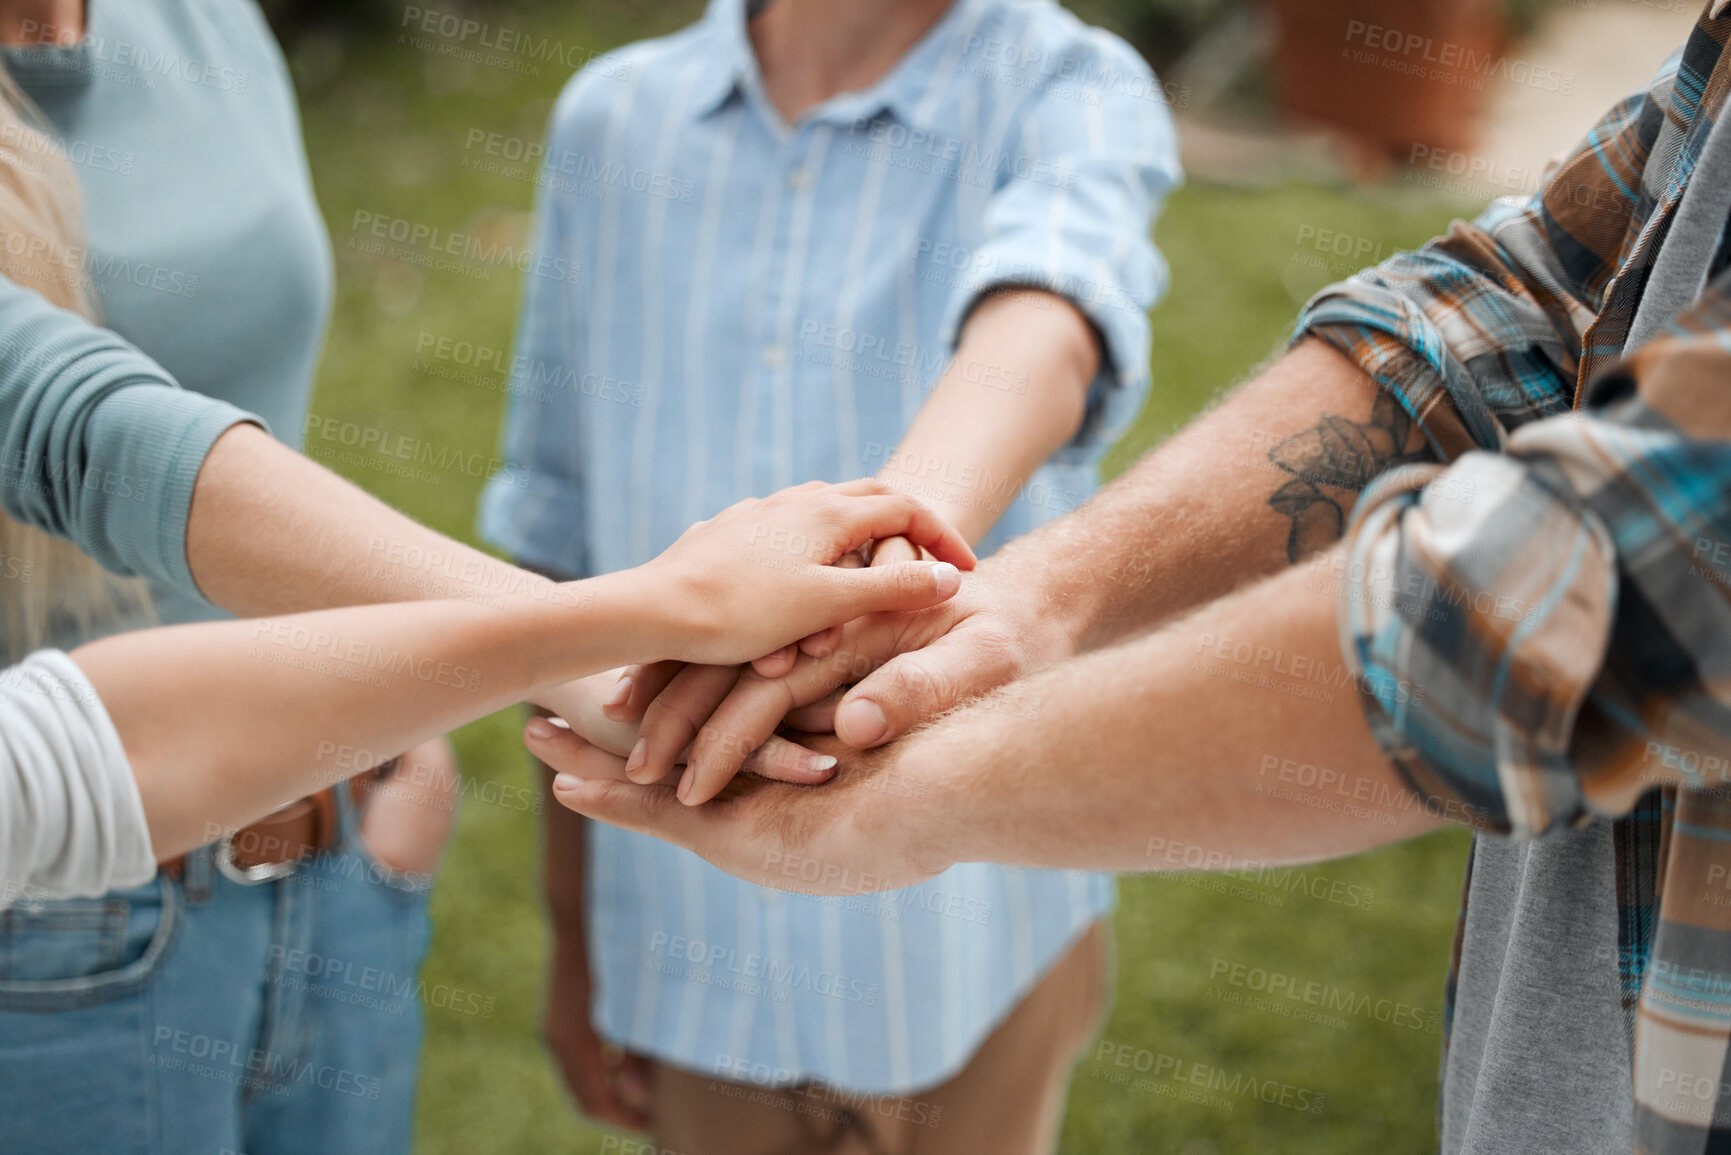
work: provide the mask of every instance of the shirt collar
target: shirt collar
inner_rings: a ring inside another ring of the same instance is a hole
[[[955,0],[941,18],[878,82],[863,91],[838,95],[807,115],[828,122],[851,123],[865,120],[887,110],[909,126],[929,130],[937,128],[953,101],[927,98],[939,71],[954,74],[968,35],[991,0]],[[693,111],[699,118],[714,114],[739,92],[761,95],[762,77],[747,31],[746,0],[711,0],[704,18],[713,47],[709,66],[693,94]]]
[[[757,63],[746,33],[746,9],[744,0],[711,0],[703,20],[706,41],[710,44],[708,65],[692,95],[692,109],[697,117],[705,117],[718,110],[737,92],[759,82]]]

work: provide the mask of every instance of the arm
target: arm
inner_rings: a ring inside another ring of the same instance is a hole
[[[519,598],[503,609],[452,602],[353,607],[270,621],[208,623],[118,635],[81,648],[74,655],[105,703],[130,759],[160,856],[208,841],[211,830],[252,817],[334,776],[319,753],[348,747],[388,754],[522,698],[530,690],[636,660],[670,657],[722,662],[760,653],[876,602],[920,603],[951,595],[959,581],[948,565],[920,563],[883,571],[836,569],[833,560],[876,537],[904,533],[936,554],[967,561],[967,546],[929,511],[868,481],[840,487],[812,486],[741,504],[694,528],[657,560],[632,571],[553,588],[548,598]],[[813,545],[805,554],[763,555],[778,529]],[[189,703],[197,703],[198,725],[187,725]]]
[[[69,539],[114,573],[145,576],[187,589],[194,585],[185,551],[187,511],[203,460],[218,437],[250,416],[228,404],[180,389],[172,377],[122,338],[0,276],[0,500],[13,519]],[[267,527],[252,527],[262,537]]]
[[[495,605],[511,596],[545,596],[550,583],[434,533],[276,441],[237,408],[180,388],[170,375],[120,337],[0,277],[0,502],[19,521],[64,536],[116,573],[143,575],[180,588],[198,588],[216,603],[240,615],[282,613],[360,603],[462,596]]]
[[[500,611],[453,600],[357,607],[246,622],[218,622],[125,633],[82,647],[72,653],[99,695],[124,743],[159,857],[169,857],[362,768],[351,759],[335,760],[331,751],[370,751],[384,757],[505,706],[553,680],[592,671],[626,649],[630,631],[649,633],[655,619],[624,590],[570,587],[567,598]],[[592,596],[597,613],[582,608]]]
[[[764,783],[696,809],[679,806],[666,786],[624,783],[621,762],[566,732],[531,734],[531,750],[568,776],[555,783],[559,800],[586,815],[680,843],[740,877],[787,889],[845,893],[912,885],[962,861],[1119,870],[1220,869],[1305,861],[1362,851],[1433,829],[1442,820],[1403,788],[1366,726],[1358,692],[1340,656],[1334,591],[1301,566],[1209,607],[1158,633],[1081,657],[1009,686],[879,751],[845,756],[836,781],[818,790]],[[1320,768],[1325,786],[1290,787],[1297,766]],[[1082,777],[1052,775],[1058,764],[1086,767]]]
[[[1646,115],[1652,98],[1644,93],[1616,107],[1526,205],[1498,203],[1475,222],[1319,294],[1299,322],[1296,346],[1268,370],[1151,454],[1075,514],[1052,523],[993,557],[960,598],[940,612],[851,626],[834,662],[802,658],[789,678],[784,698],[793,706],[820,701],[835,687],[871,671],[833,713],[838,734],[853,745],[872,745],[1001,682],[1149,626],[1320,549],[1336,538],[1359,492],[1379,471],[1418,459],[1451,460],[1472,448],[1499,449],[1510,430],[1569,410],[1578,381],[1620,343],[1626,310],[1595,320],[1618,259],[1615,243],[1638,208],[1638,179],[1603,167],[1621,157],[1647,155],[1660,118]],[[800,725],[824,725],[828,714],[794,714]],[[1668,73],[1654,87],[1668,91]]]
[[[1534,422],[1510,436],[1506,455],[1468,453],[1448,469],[1433,464],[1385,473],[1359,503],[1346,545],[1140,641],[1088,655],[1000,690],[840,773],[839,789],[811,792],[770,785],[694,813],[671,804],[664,788],[614,782],[616,761],[569,736],[539,735],[537,753],[581,777],[557,784],[560,799],[590,815],[678,840],[745,876],[834,891],[909,884],[960,860],[1149,870],[1178,843],[1197,848],[1169,865],[1217,867],[1351,854],[1450,820],[1524,839],[1628,814],[1656,786],[1675,789],[1685,886],[1722,871],[1719,802],[1731,778],[1731,691],[1720,673],[1731,641],[1731,407],[1723,384],[1731,373],[1731,274],[1660,338],[1592,383],[1589,414]],[[1353,807],[1320,807],[1309,788],[1267,791],[1268,772],[1308,765]],[[936,798],[914,805],[879,781],[884,774],[918,777]],[[1048,766],[1079,763],[1088,768],[1084,787],[1051,777]],[[819,864],[788,876],[790,860]]]
[[[254,425],[234,425],[216,440],[197,475],[186,523],[185,551],[193,580],[207,599],[240,617],[391,601],[457,597],[490,606],[517,599],[544,599],[554,583],[485,554],[423,526],[279,442]]]
[[[546,790],[542,884],[552,929],[550,975],[541,1022],[545,1043],[561,1067],[566,1082],[587,1117],[618,1127],[647,1131],[653,1121],[648,1110],[649,1064],[641,1055],[609,1049],[591,1022],[592,988],[585,909],[587,878],[585,818],[553,801],[552,773],[540,770]]]
[[[767,683],[754,701],[727,700],[707,726],[720,748],[743,749],[788,712],[801,728],[829,728],[828,709],[804,710],[848,682],[859,682],[833,713],[835,730],[848,744],[866,748],[894,738],[920,721],[990,688],[1133,634],[1289,565],[1295,520],[1276,496],[1294,480],[1313,479],[1324,499],[1301,520],[1303,549],[1321,548],[1339,534],[1337,523],[1369,476],[1423,451],[1423,436],[1354,364],[1321,342],[1306,341],[1141,461],[1076,511],[1012,542],[983,563],[951,604],[918,614],[873,616],[849,625],[832,655],[801,655],[789,676]],[[1359,458],[1330,457],[1325,435],[1345,425],[1354,428]]]
[[[984,537],[1035,471],[1051,455],[1075,437],[1084,417],[1089,386],[1100,370],[1100,347],[1084,316],[1066,301],[1047,292],[1008,290],[981,300],[966,323],[958,349],[878,477],[885,483],[921,498],[949,520],[973,544]]]

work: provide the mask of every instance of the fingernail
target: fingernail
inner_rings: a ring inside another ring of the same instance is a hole
[[[880,740],[888,729],[887,719],[881,707],[869,698],[856,698],[844,703],[838,711],[836,718],[837,728],[849,745],[859,747],[868,746]]]
[[[689,796],[694,780],[694,774],[692,768],[688,765],[682,773],[676,792],[678,798],[682,804],[690,805]]]
[[[622,706],[629,700],[633,679],[628,676],[622,676],[618,681],[613,692],[603,703],[603,708],[614,708]]]
[[[807,759],[808,768],[817,772],[827,771],[836,766],[838,761],[836,757],[829,755],[810,755]]]
[[[555,791],[573,791],[582,785],[584,780],[570,773],[560,772],[555,775],[552,785]]]
[[[949,563],[939,562],[932,565],[933,575],[937,591],[942,596],[947,597],[952,596],[959,590],[961,582],[961,575],[957,567]]]
[[[546,718],[537,716],[528,721],[525,729],[527,737],[539,741],[548,741],[554,738],[558,732],[557,728]]]
[[[625,770],[626,777],[634,782],[638,781],[638,775],[643,770],[646,759],[647,745],[647,738],[640,738],[633,747],[627,759]]]

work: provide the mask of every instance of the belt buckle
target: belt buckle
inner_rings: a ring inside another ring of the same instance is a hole
[[[220,873],[231,881],[244,886],[255,886],[285,878],[295,873],[298,864],[293,860],[260,863],[249,867],[243,867],[234,862],[234,839],[250,827],[232,829],[216,843],[213,854],[214,863]],[[278,807],[272,813],[277,813],[299,804],[300,799]]]

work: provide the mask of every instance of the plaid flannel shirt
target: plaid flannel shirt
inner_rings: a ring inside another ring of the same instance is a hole
[[[1731,1142],[1731,270],[1713,280],[1693,307],[1630,357],[1623,350],[1651,266],[1731,83],[1731,0],[1715,0],[1648,89],[1613,108],[1529,201],[1499,201],[1476,221],[1322,292],[1306,307],[1296,334],[1323,339],[1359,363],[1421,423],[1441,464],[1399,468],[1372,482],[1353,511],[1341,613],[1342,645],[1359,674],[1371,727],[1409,787],[1448,812],[1471,815],[1489,833],[1529,838],[1607,818],[1616,849],[1622,991],[1635,1012],[1636,1151],[1668,1154],[1728,1149]]]

